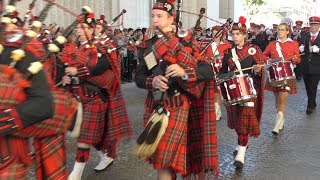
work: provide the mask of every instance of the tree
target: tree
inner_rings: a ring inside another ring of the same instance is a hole
[[[249,18],[248,16],[249,20],[260,11],[261,7],[267,3],[263,0],[242,0],[244,4],[244,9],[246,13],[247,11]]]

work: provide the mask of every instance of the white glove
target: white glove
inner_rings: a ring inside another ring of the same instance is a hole
[[[318,53],[320,49],[319,48],[318,46],[314,45],[312,47],[312,52],[317,53]]]
[[[299,48],[299,50],[302,54],[304,51],[305,46],[302,44]]]

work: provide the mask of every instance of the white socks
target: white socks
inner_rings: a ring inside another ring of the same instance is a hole
[[[244,146],[239,146],[239,149],[237,154],[235,158],[235,163],[234,163],[237,167],[238,168],[242,168],[244,164],[245,158],[246,148],[248,147]]]
[[[278,115],[280,119],[280,123],[281,122],[279,125],[279,130],[282,130],[284,126],[284,113],[280,111],[279,110]]]
[[[220,120],[222,115],[221,110],[219,103],[215,102],[214,105],[215,105],[215,109],[216,119],[217,121]]]
[[[284,125],[284,113],[280,111],[279,110],[276,117],[276,121],[275,126],[272,132],[274,135],[278,135],[280,129],[281,130],[282,130]]]
[[[73,170],[69,176],[68,175],[68,180],[81,180],[81,177],[86,164],[86,162],[75,162]]]

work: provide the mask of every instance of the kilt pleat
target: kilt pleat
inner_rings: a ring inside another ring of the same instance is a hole
[[[103,138],[102,138],[100,143],[99,143],[94,147],[98,150],[106,151],[107,152],[109,157],[115,158],[117,155],[116,150],[118,146],[121,139],[125,137],[128,137],[132,135],[132,127],[129,121],[126,106],[124,99],[119,87],[115,92],[114,96],[110,96],[109,101],[107,112],[107,118],[104,130]]]
[[[170,112],[169,121],[166,131],[162,137],[155,153],[150,159],[150,161],[153,165],[155,169],[164,169],[169,168],[182,175],[186,175],[187,171],[187,164],[186,160],[187,152],[187,125],[189,110],[189,103],[188,99],[184,94],[179,96],[171,97],[169,98],[181,98],[180,103],[173,106],[167,103],[164,103],[164,107]],[[146,112],[144,118],[145,123],[149,119],[157,103],[154,100],[153,102],[147,99],[146,103],[151,103],[146,105]],[[170,102],[178,102],[173,100]]]
[[[65,142],[65,136],[64,134],[60,134],[58,135],[42,138],[35,138],[34,141],[35,152],[36,166],[36,171],[37,179],[58,180],[62,180],[67,179],[66,161]]]
[[[17,163],[15,164],[9,168],[3,170],[0,174],[0,179],[3,180],[27,180],[28,172],[28,165],[26,165],[21,163]]]
[[[94,145],[100,143],[104,133],[106,113],[108,105],[108,103],[103,101],[100,97],[96,96],[93,100],[83,103],[83,118],[80,131],[80,134],[78,138],[78,142],[83,143]]]
[[[202,176],[206,172],[211,171],[215,174],[217,174],[218,165],[217,146],[216,122],[215,113],[214,101],[215,91],[215,81],[207,81],[205,87],[204,92],[200,99],[190,98],[191,103],[190,108],[188,123],[188,149],[187,153],[188,165],[188,177],[197,177]]]
[[[256,114],[257,108],[255,107],[248,107],[236,105],[234,106],[227,106],[226,108],[228,116],[228,127],[231,129],[235,129],[238,134],[247,134],[251,136],[258,136],[260,133],[260,123],[258,119]]]

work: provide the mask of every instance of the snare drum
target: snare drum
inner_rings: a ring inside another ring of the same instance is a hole
[[[218,81],[217,81],[220,88],[221,93],[222,101],[225,105],[230,105],[241,104],[250,100],[257,97],[257,95],[256,91],[254,87],[252,78],[247,74],[242,74],[244,75],[235,75],[228,77],[226,77],[221,79],[220,80],[218,76]]]
[[[292,61],[279,61],[271,64],[269,64],[268,71],[268,79],[271,86],[275,87],[279,87],[289,83],[289,81],[295,80],[296,79],[295,76],[293,65],[291,62]]]

